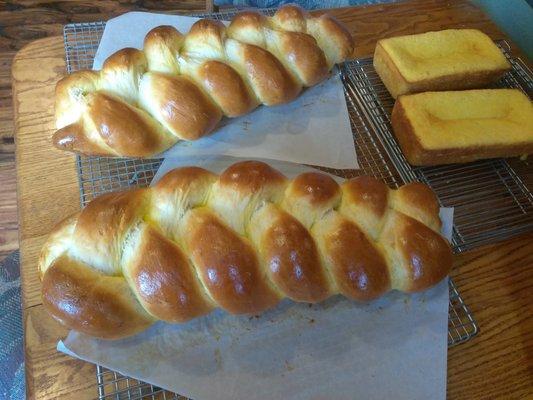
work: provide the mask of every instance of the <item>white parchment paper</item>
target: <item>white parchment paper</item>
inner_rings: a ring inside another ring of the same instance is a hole
[[[233,316],[218,310],[207,316],[182,325],[172,325],[160,322],[135,337],[116,341],[99,340],[71,331],[65,341],[58,343],[58,350],[168,389],[197,400],[330,399],[424,399],[445,400],[446,390],[448,303],[448,279],[424,293],[412,295],[393,292],[374,302],[362,304],[337,296],[317,305],[299,304],[286,300],[274,309],[259,316]],[[236,160],[227,157],[208,157],[194,162],[218,173]],[[281,162],[270,162],[289,177],[310,168]],[[451,238],[453,209],[441,209],[441,217],[444,221],[443,234]],[[173,167],[191,164],[191,160],[165,160],[156,179]]]
[[[343,88],[339,74],[336,69],[329,78],[317,86],[307,89],[294,102],[274,107],[259,107],[251,113],[235,119],[223,119],[220,127],[214,133],[195,142],[180,142],[165,152],[163,156],[184,157],[188,156],[216,154],[252,158],[263,158],[324,166],[340,169],[354,169],[358,166]],[[144,36],[154,27],[160,25],[172,25],[185,34],[198,18],[137,12],[131,12],[108,21],[94,60],[93,69],[100,69],[106,58],[118,50],[127,47],[142,48]]]

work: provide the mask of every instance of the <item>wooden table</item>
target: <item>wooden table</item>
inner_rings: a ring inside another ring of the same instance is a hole
[[[67,331],[47,315],[41,303],[39,279],[36,266],[37,257],[46,235],[53,225],[79,208],[79,195],[74,156],[53,149],[49,139],[54,129],[53,112],[54,83],[65,73],[63,42],[61,37],[51,37],[31,43],[17,54],[13,66],[18,192],[24,311],[27,393],[29,398],[93,398],[97,396],[94,365],[73,359],[57,352],[55,348],[58,339],[64,337]],[[449,350],[448,395],[450,399],[524,398],[531,394],[531,381],[533,338],[533,320],[529,295],[533,287],[533,233],[503,243],[457,256],[453,276],[465,300],[471,308],[481,328],[481,333],[471,341]],[[356,41],[355,56],[372,55],[376,40],[382,37],[455,27],[478,27],[497,40],[506,36],[480,11],[465,1],[443,2],[434,0],[334,10],[334,14],[348,26]]]
[[[12,62],[16,52],[29,42],[44,37],[61,35],[65,24],[76,22],[91,22],[105,20],[132,10],[173,13],[213,11],[213,0],[167,0],[163,1],[109,0],[90,1],[84,0],[54,1],[26,0],[23,1],[0,1],[0,169],[0,262],[10,253],[19,248],[18,237],[18,223],[16,193],[15,153],[11,75]]]

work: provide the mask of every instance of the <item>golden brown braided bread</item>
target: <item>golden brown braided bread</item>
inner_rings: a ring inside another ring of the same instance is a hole
[[[447,275],[452,265],[452,254],[449,244],[440,234],[439,208],[434,193],[426,186],[417,182],[392,190],[374,178],[360,177],[338,184],[329,176],[321,173],[304,173],[291,180],[266,164],[253,160],[232,165],[219,176],[198,167],[179,168],[168,173],[153,187],[103,195],[94,200],[81,212],[65,220],[50,234],[40,257],[43,302],[47,310],[67,327],[101,338],[120,338],[142,331],[155,321],[182,322],[208,313],[218,307],[235,314],[263,312],[286,297],[299,302],[316,303],[338,293],[361,302],[374,299],[393,289],[409,292],[424,290],[434,285]]]
[[[145,38],[143,51],[131,48],[120,50],[106,60],[101,71],[80,71],[63,78],[56,86],[56,124],[58,129],[52,138],[56,147],[88,155],[147,157],[161,152],[180,140],[195,140],[212,132],[223,116],[234,117],[248,113],[262,103],[268,106],[290,102],[306,87],[313,86],[325,78],[335,63],[341,63],[353,54],[353,41],[348,31],[327,13],[315,18],[293,4],[279,9],[272,18],[253,12],[238,13],[227,28],[219,21],[204,19],[195,23],[187,35],[183,35],[171,26],[160,26],[149,32]]]

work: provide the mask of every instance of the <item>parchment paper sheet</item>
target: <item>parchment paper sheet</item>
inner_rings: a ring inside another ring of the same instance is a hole
[[[366,304],[356,303],[338,296],[313,306],[285,301],[274,309],[258,317],[232,316],[218,310],[208,316],[180,325],[157,323],[147,331],[131,338],[117,341],[99,340],[71,331],[65,341],[58,344],[58,349],[73,356],[102,365],[125,374],[160,386],[197,400],[332,399],[424,399],[444,400],[446,393],[448,302],[448,285],[446,280],[426,292],[414,295],[391,292],[379,300]],[[218,172],[237,160],[225,157],[211,157],[197,160],[165,160],[156,179],[169,169],[181,165],[196,164]],[[289,177],[310,168],[286,163],[270,162]],[[444,222],[443,233],[450,238],[454,209],[441,209],[441,217]]]
[[[341,169],[353,169],[358,167],[348,113],[339,72],[335,70],[329,79],[314,87],[306,90],[294,102],[274,107],[260,107],[248,115],[233,119],[223,119],[222,126],[215,133],[194,142],[180,142],[165,152],[163,156],[184,156],[217,154],[253,158],[264,158],[325,166]],[[172,25],[185,34],[197,18],[137,12],[131,12],[108,21],[94,60],[93,69],[100,69],[106,58],[118,50],[127,47],[142,48],[143,40],[147,32],[157,25]]]

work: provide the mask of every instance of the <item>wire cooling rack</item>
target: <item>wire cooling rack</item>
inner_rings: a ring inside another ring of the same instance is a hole
[[[390,119],[394,101],[381,81],[372,65],[372,59],[363,59],[345,65],[345,76],[350,86],[354,86],[353,97],[366,122],[376,134],[383,145],[396,170],[404,181],[420,180],[432,187],[437,194],[442,206],[454,207],[454,231],[452,243],[456,251],[461,252],[471,248],[507,238],[533,229],[533,196],[521,179],[509,165],[505,159],[484,160],[471,163],[429,167],[413,167],[409,165],[393,135]],[[494,86],[520,89],[531,98],[533,94],[533,74],[522,60],[509,56],[510,47],[506,41],[498,41],[498,45],[511,63],[512,69]]]
[[[471,248],[507,238],[533,229],[533,197],[520,178],[504,159],[485,160],[467,164],[419,168],[411,167],[404,157],[393,135],[390,120],[390,115],[394,102],[373,68],[371,59],[360,59],[345,63],[341,69],[354,139],[361,170],[337,170],[322,168],[328,172],[348,178],[361,174],[376,176],[394,188],[408,181],[420,180],[432,187],[437,194],[442,206],[455,207],[452,245],[457,253]],[[83,205],[102,193],[136,185],[148,185],[161,163],[160,159],[140,160],[91,157],[78,157],[78,168],[80,180],[80,200]],[[95,53],[105,26],[104,22],[66,25],[64,31],[67,66],[68,72],[91,68]],[[518,88],[531,96],[533,89],[532,73],[522,61],[509,56],[509,45],[502,40],[499,44],[514,68],[496,86]],[[234,12],[209,14],[216,19],[231,19]],[[266,14],[273,14],[274,9],[262,10]]]
[[[361,171],[324,169],[331,173],[348,178],[361,174],[373,175],[395,188],[411,180],[421,180],[431,186],[436,192],[442,205],[455,207],[455,223],[452,243],[456,252],[508,237],[533,228],[533,197],[521,180],[505,160],[489,160],[468,164],[428,168],[412,168],[405,160],[392,134],[389,117],[393,102],[373,69],[371,59],[348,61],[342,68],[342,75],[353,134]],[[80,201],[83,207],[93,198],[103,193],[133,186],[148,186],[163,160],[159,159],[142,160],[89,157],[78,157],[77,162],[80,185]],[[64,29],[64,40],[68,73],[83,69],[90,69],[106,22],[67,24]],[[98,395],[100,399],[185,399],[175,394],[97,366]],[[465,342],[478,333],[478,326],[451,279],[448,284],[450,292],[448,342],[450,346]],[[508,43],[500,42],[500,46],[514,67],[498,85],[505,87],[518,87],[531,96],[533,83],[531,71],[519,60],[510,57]],[[232,19],[234,12],[198,15],[217,19]],[[271,14],[276,10],[268,9],[262,13]]]

